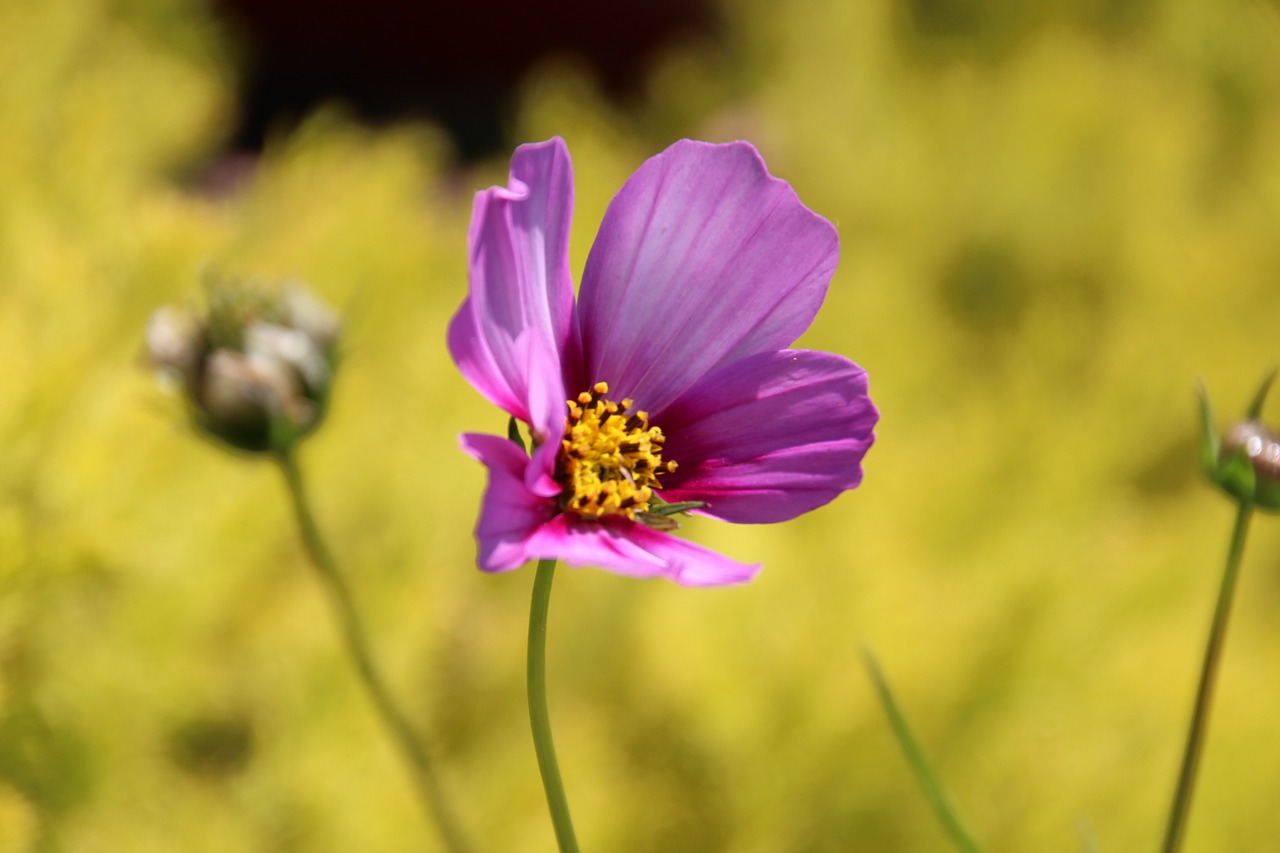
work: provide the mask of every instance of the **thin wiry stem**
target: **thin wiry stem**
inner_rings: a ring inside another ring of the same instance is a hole
[[[559,847],[562,853],[578,853],[578,846],[559,769],[551,730],[546,691],[546,670],[545,653],[549,602],[556,564],[554,559],[539,560],[533,588],[528,639],[528,698],[530,718],[535,748],[547,800]]]
[[[1180,848],[1183,840],[1207,725],[1221,652],[1223,647],[1241,560],[1253,507],[1249,501],[1241,501],[1237,515],[1208,640],[1182,762],[1162,848],[1163,853],[1176,853]]]
[[[453,853],[468,853],[469,845],[434,773],[426,747],[392,697],[372,659],[368,643],[350,592],[323,539],[314,518],[296,459],[290,450],[276,456],[285,478],[306,549],[334,608],[347,648],[362,682],[383,721],[411,768],[419,796],[426,811],[435,821],[446,848]]]

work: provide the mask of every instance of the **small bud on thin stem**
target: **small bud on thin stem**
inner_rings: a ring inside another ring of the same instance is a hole
[[[1217,672],[1224,644],[1249,523],[1255,509],[1280,509],[1280,441],[1260,420],[1262,407],[1276,374],[1272,372],[1261,384],[1249,407],[1246,420],[1231,427],[1220,440],[1215,433],[1212,412],[1207,393],[1202,386],[1200,394],[1201,453],[1207,477],[1237,502],[1237,513],[1207,642],[1181,765],[1161,850],[1165,853],[1176,853],[1182,845],[1208,722]]]
[[[245,283],[210,282],[208,286],[208,308],[202,315],[168,305],[154,312],[145,334],[150,361],[167,375],[178,379],[195,425],[202,434],[234,449],[251,453],[282,452],[318,428],[325,409],[336,365],[335,349],[339,327],[338,317],[296,284],[276,293]]]

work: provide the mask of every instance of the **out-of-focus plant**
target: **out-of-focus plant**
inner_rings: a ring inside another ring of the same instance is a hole
[[[207,287],[208,307],[203,313],[176,306],[163,306],[152,315],[146,332],[149,359],[167,381],[178,386],[196,429],[203,435],[236,450],[254,454],[287,455],[322,422],[337,364],[338,318],[300,285],[290,283],[276,292],[252,283],[216,282]]]
[[[1202,388],[1199,397],[1201,462],[1207,478],[1237,504],[1237,512],[1205,650],[1188,732],[1161,848],[1162,853],[1177,853],[1182,846],[1198,772],[1220,662],[1250,521],[1255,510],[1280,512],[1280,437],[1261,420],[1261,410],[1276,375],[1273,371],[1259,387],[1245,417],[1219,436],[1207,391]],[[863,655],[878,696],[906,758],[945,829],[961,853],[975,853],[980,849],[957,815],[943,787],[908,724],[876,660],[868,650]]]
[[[305,547],[330,598],[347,647],[362,682],[383,721],[410,766],[425,809],[436,822],[447,849],[459,853],[470,848],[436,775],[427,747],[393,697],[373,659],[353,597],[317,525],[297,458],[298,444],[321,425],[337,366],[339,318],[300,285],[290,284],[276,291],[254,283],[214,282],[208,288],[208,308],[203,312],[166,305],[153,314],[146,332],[149,359],[180,391],[198,433],[237,452],[271,458],[283,472]]]
[[[1243,420],[1233,426],[1219,439],[1207,391],[1202,389],[1200,394],[1201,450],[1203,466],[1208,478],[1237,504],[1237,513],[1207,641],[1183,756],[1162,847],[1163,853],[1176,853],[1181,847],[1190,810],[1220,661],[1250,521],[1255,510],[1280,511],[1280,440],[1260,419],[1264,402],[1275,376],[1274,372],[1261,384]]]

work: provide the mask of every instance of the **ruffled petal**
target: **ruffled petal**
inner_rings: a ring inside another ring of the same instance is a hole
[[[666,436],[664,458],[677,460],[678,470],[664,477],[663,499],[673,502],[695,500],[707,502],[704,513],[730,522],[759,523],[784,521],[832,501],[840,492],[856,487],[862,479],[861,461],[873,442],[878,413],[869,397],[865,370],[839,355],[804,350],[787,350],[748,357],[711,373],[667,409],[652,416]]]
[[[709,371],[745,356],[788,347],[810,325],[822,302],[838,257],[838,237],[831,224],[805,207],[787,182],[771,177],[757,151],[746,142],[719,145],[683,140],[643,164],[612,200],[588,259],[579,295],[578,321],[588,382],[603,381],[651,411],[663,408]]]
[[[703,547],[629,521],[607,522],[573,521],[561,514],[541,527],[529,538],[528,551],[540,558],[556,558],[575,566],[592,565],[627,577],[664,577],[684,586],[714,586],[747,582],[759,572],[761,565],[740,563]]]
[[[520,448],[508,439],[482,434],[465,434],[460,437],[462,449],[488,467],[489,479],[475,532],[478,548],[477,563],[482,570],[492,572],[508,571],[519,567],[530,560],[529,542],[539,528],[552,518],[557,509],[554,501],[533,493],[524,484],[525,470],[530,460]]]
[[[520,146],[511,159],[509,187],[494,187],[476,195],[469,237],[470,292],[448,329],[448,347],[465,378],[490,401],[541,431],[558,428],[556,423],[548,423],[546,406],[540,412],[532,405],[537,394],[550,394],[563,405],[562,365],[565,352],[577,352],[576,332],[573,325],[573,286],[568,264],[568,240],[574,195],[571,164],[563,140]],[[530,370],[545,370],[548,353],[552,358],[551,376],[531,375]]]

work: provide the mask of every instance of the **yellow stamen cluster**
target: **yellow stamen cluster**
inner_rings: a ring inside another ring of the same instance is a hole
[[[634,401],[628,398],[616,403],[606,399],[608,383],[600,382],[568,403],[569,410],[555,477],[564,489],[559,499],[561,508],[589,519],[618,514],[634,520],[635,513],[648,511],[654,488],[660,488],[659,475],[677,470],[675,461],[662,462],[661,454],[664,437],[660,428],[649,425],[647,411],[630,411]]]

